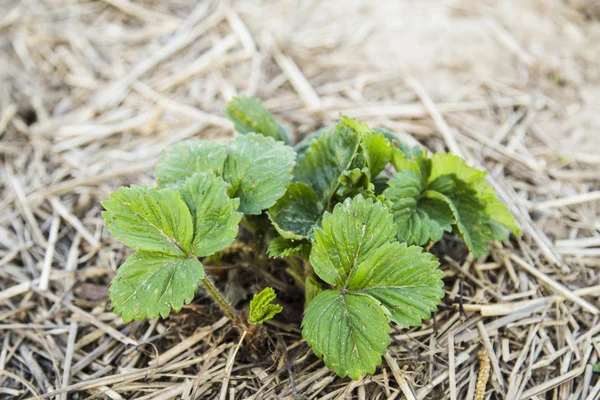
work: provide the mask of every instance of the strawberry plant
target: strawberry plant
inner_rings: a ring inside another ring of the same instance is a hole
[[[456,232],[476,257],[487,255],[489,241],[508,239],[508,233],[521,234],[510,213],[485,180],[485,173],[469,166],[453,154],[429,154],[427,150],[405,146],[394,134],[343,116],[338,123],[313,133],[292,148],[289,132],[255,99],[242,97],[231,100],[225,112],[239,134],[226,145],[200,140],[186,140],[165,149],[155,170],[156,187],[136,186],[120,188],[103,202],[105,223],[111,235],[136,250],[119,268],[109,290],[112,306],[125,322],[170,315],[192,301],[200,283],[236,326],[252,331],[282,311],[273,289],[266,287],[251,300],[246,322],[205,274],[204,264],[233,248],[234,240],[252,241],[257,269],[267,264],[267,257],[284,260],[291,281],[304,290],[306,300],[301,332],[312,351],[340,376],[355,379],[375,371],[390,342],[391,322],[405,327],[418,326],[433,313],[443,297],[441,274],[436,257],[421,247],[441,240],[445,232]],[[245,227],[246,235],[238,235],[240,225]]]

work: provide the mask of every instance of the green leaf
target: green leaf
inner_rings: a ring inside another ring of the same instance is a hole
[[[508,230],[501,224],[496,221],[492,220],[490,223],[490,226],[493,238],[498,241],[507,241],[509,238],[509,230]]]
[[[476,197],[476,193],[472,190],[463,181],[457,181],[457,186],[453,192],[451,197],[440,195],[440,199],[444,199],[454,214],[456,222],[455,226],[457,231],[475,257],[479,257],[488,254],[488,250],[487,243],[494,240],[490,217],[485,211],[485,204]]]
[[[284,194],[292,178],[291,172],[295,163],[295,153],[292,148],[263,135],[249,132],[248,135],[238,136],[229,143],[228,152],[223,174],[225,181],[231,184],[229,195],[240,199],[240,211],[246,214],[260,214],[262,210],[269,208]]]
[[[373,131],[384,135],[384,136],[390,143],[393,148],[393,152],[398,151],[404,155],[408,160],[413,160],[421,156],[423,151],[423,147],[418,145],[411,146],[404,141],[400,139],[398,135],[384,128],[373,128]]]
[[[269,257],[274,258],[281,258],[291,256],[295,256],[303,258],[308,258],[310,250],[310,243],[304,240],[300,240],[286,239],[282,237],[278,237],[273,239],[269,242],[268,251]]]
[[[299,142],[295,146],[294,148],[299,158],[309,150],[313,142],[319,139],[321,135],[328,131],[331,131],[335,129],[334,125],[328,126],[318,129],[318,130],[307,135]]]
[[[388,323],[388,313],[378,300],[369,295],[354,293],[342,293],[336,290],[328,290],[319,294],[308,304],[302,324],[303,336],[318,357],[323,357],[326,365],[342,377],[348,376],[355,380],[366,374],[372,374],[380,363],[390,341],[389,333],[391,329]]]
[[[228,104],[225,110],[226,117],[235,124],[235,130],[242,134],[253,132],[274,138],[276,140],[283,141],[288,144],[290,139],[286,132],[276,121],[272,114],[264,108],[260,101],[252,97],[234,97]]]
[[[508,208],[498,199],[493,188],[485,180],[486,172],[468,166],[464,160],[452,154],[439,153],[432,156],[432,170],[429,178],[430,186],[446,196],[453,203],[452,208],[457,218],[461,218],[456,225],[458,231],[476,257],[488,254],[487,243],[493,240],[504,240],[508,236],[501,230],[500,225],[510,230],[516,235],[520,236],[521,232]]]
[[[431,158],[432,168],[428,180],[429,183],[433,182],[440,177],[446,175],[451,175],[467,184],[467,186],[476,185],[473,189],[478,189],[482,184],[486,185],[485,180],[486,172],[474,168],[467,165],[465,161],[456,155],[448,153],[436,153]]]
[[[313,227],[321,217],[324,211],[325,207],[311,187],[301,182],[294,182],[289,186],[287,191],[268,211],[268,215],[274,226],[280,235],[287,239],[297,239],[308,238],[312,236]]]
[[[272,302],[276,297],[275,291],[268,286],[259,293],[254,295],[250,303],[248,321],[250,324],[259,325],[270,319],[283,310],[283,306],[276,304],[272,304]]]
[[[109,232],[118,239],[130,247],[142,250],[158,252],[175,256],[186,256],[190,251],[193,234],[193,223],[189,210],[177,192],[168,189],[158,190],[143,186],[134,186],[130,187],[122,187],[110,195],[110,200],[101,202],[105,210],[102,214]]]
[[[318,356],[323,356],[326,364],[341,376],[349,375],[353,380],[366,373],[372,373],[380,362],[389,341],[389,320],[407,326],[420,325],[422,320],[429,317],[443,296],[441,274],[437,269],[438,263],[431,254],[423,253],[421,248],[398,243],[394,238],[395,232],[393,217],[388,208],[379,202],[358,196],[337,205],[331,214],[327,212],[323,218],[322,229],[316,229],[310,260],[316,274],[336,289],[321,293],[309,303],[303,323],[303,335]]]
[[[341,199],[341,201],[348,197],[353,197],[359,194],[361,194],[367,197],[374,197],[374,186],[371,182],[371,175],[369,169],[365,167],[361,169],[357,168],[345,171],[339,179],[340,184],[337,191],[335,200]]]
[[[450,226],[461,236],[473,254],[477,257],[487,254],[487,243],[493,240],[505,240],[507,236],[506,228],[518,235],[520,231],[507,207],[497,198],[493,189],[485,180],[486,172],[478,170],[467,165],[463,159],[451,154],[436,154],[429,158],[425,150],[409,159],[404,153],[397,150],[392,153],[392,163],[398,172],[395,178],[389,182],[389,188],[384,191],[383,196],[389,201],[397,224],[399,225],[398,238],[411,244],[423,245],[429,240],[438,241]]]
[[[155,177],[159,187],[164,187],[172,185],[176,185],[180,183],[197,172],[213,172],[216,176],[221,175],[226,155],[226,150],[221,144],[200,140],[186,140],[170,146],[163,150],[160,160],[155,169]]]
[[[192,242],[192,247],[195,255],[199,257],[208,256],[232,243],[236,238],[242,214],[236,211],[239,205],[239,199],[230,199],[227,194],[228,184],[219,177],[208,173],[196,173],[180,186],[180,195],[190,210],[194,223],[194,234]]]
[[[117,270],[117,274],[110,286],[109,293],[115,313],[121,314],[124,322],[134,320],[138,321],[147,318],[151,319],[160,315],[165,319],[172,309],[176,312],[180,311],[184,304],[189,304],[198,288],[198,283],[204,276],[203,266],[196,258],[178,258],[159,253],[154,253],[143,251],[137,251]]]
[[[503,226],[517,236],[522,234],[521,230],[515,221],[514,217],[505,204],[496,196],[493,188],[486,182],[484,187],[478,197],[485,203],[485,212],[489,215],[493,222]]]
[[[318,139],[312,142],[310,148],[303,156],[299,157],[298,164],[295,170],[295,179],[312,187],[322,203],[327,204],[338,188],[340,177],[350,166],[356,155],[360,141],[360,135],[354,130],[349,127],[342,121],[336,125],[334,129],[326,131],[319,135]]]
[[[315,240],[310,257],[310,261],[318,276],[326,282],[336,287],[345,287],[351,270],[365,260],[371,252],[394,238],[396,231],[392,215],[384,205],[378,202],[374,203],[372,199],[365,199],[360,195],[352,199],[348,199],[343,203],[337,204],[332,213],[324,213],[322,227],[314,231]]]
[[[307,308],[309,303],[316,297],[325,290],[322,285],[318,280],[318,279],[313,276],[308,276],[305,280],[305,309]]]
[[[406,169],[402,172],[398,172],[393,179],[388,182],[389,187],[383,192],[383,196],[391,202],[391,210],[394,216],[394,220],[398,228],[397,236],[399,240],[411,244],[424,245],[430,240],[436,242],[442,238],[444,231],[450,232],[455,221],[452,211],[443,199],[436,198],[436,192],[424,191],[420,170]]]
[[[383,171],[390,161],[393,147],[383,134],[373,131],[369,131],[363,134],[361,146],[366,157],[366,162],[372,177],[375,177]]]
[[[355,293],[367,293],[381,302],[390,311],[390,319],[396,323],[405,327],[420,326],[423,319],[428,319],[443,297],[442,271],[437,269],[439,263],[432,254],[423,252],[421,247],[415,246],[407,247],[406,243],[388,242],[371,253],[369,257],[352,271],[347,287]]]

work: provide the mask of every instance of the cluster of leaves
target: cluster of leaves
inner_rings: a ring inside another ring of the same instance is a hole
[[[226,146],[206,141],[190,140],[173,145],[164,151],[155,171],[157,188],[134,186],[121,188],[102,203],[105,210],[103,214],[109,232],[128,246],[138,250],[120,268],[109,290],[114,311],[122,315],[125,322],[168,315],[171,309],[177,311],[192,300],[204,275],[203,267],[198,258],[209,256],[229,245],[236,239],[242,214],[258,214],[275,203],[284,193],[292,178],[291,172],[296,161],[293,148],[262,134],[251,133],[237,137]]]
[[[297,266],[296,259],[304,260],[306,307],[302,327],[303,336],[316,354],[339,375],[355,379],[367,373],[373,373],[389,343],[390,321],[406,327],[418,326],[434,312],[443,296],[441,275],[436,258],[419,247],[440,240],[445,232],[456,231],[476,257],[487,254],[487,242],[507,239],[509,231],[520,233],[511,215],[485,180],[485,173],[468,166],[462,159],[450,154],[430,154],[424,149],[405,146],[393,133],[342,116],[336,125],[319,130],[291,148],[289,134],[255,98],[235,98],[227,107],[226,114],[240,134],[225,146],[201,140],[187,140],[165,149],[155,172],[157,188],[139,187],[121,188],[103,203],[106,210],[103,214],[110,233],[130,247],[138,249],[119,269],[110,289],[113,307],[126,321],[168,315],[171,309],[178,311],[191,300],[204,276],[200,258],[210,256],[235,241],[241,219],[252,226],[254,235],[269,239],[268,256],[282,258]],[[281,306],[271,303],[277,295],[268,287],[250,301],[249,323],[259,325],[281,311]]]

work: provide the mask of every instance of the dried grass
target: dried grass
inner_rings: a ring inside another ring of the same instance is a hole
[[[361,2],[238,1],[232,5],[180,0],[172,2],[6,0],[0,4],[0,326],[0,398],[229,399],[320,398],[407,399],[596,399],[600,392],[600,382],[591,371],[599,356],[600,232],[599,82],[600,32],[592,6],[584,1],[461,1],[446,5],[430,2],[384,1],[371,6]],[[301,298],[289,277],[271,264],[250,281],[252,265],[233,262],[208,267],[234,299],[242,300],[267,282],[281,292],[286,312],[261,332],[263,338],[248,345],[202,294],[181,312],[166,319],[125,324],[110,311],[106,288],[126,252],[104,229],[99,202],[119,185],[151,182],[151,171],[163,147],[194,136],[226,142],[234,133],[221,112],[226,100],[241,93],[260,97],[299,137],[333,120],[341,112],[398,132],[410,134],[433,150],[450,149],[490,172],[490,180],[516,216],[526,235],[494,248],[489,258],[476,260],[450,235],[432,249],[442,260],[447,296],[433,319],[416,329],[395,329],[393,343],[378,373],[355,382],[335,377],[307,348],[299,332]]]

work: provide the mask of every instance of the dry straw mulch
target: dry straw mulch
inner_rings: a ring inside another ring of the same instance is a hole
[[[600,381],[591,369],[599,358],[600,166],[598,123],[600,36],[591,1],[463,1],[444,4],[405,1],[359,2],[240,1],[229,4],[190,1],[70,0],[3,0],[0,9],[0,398],[138,399],[203,398],[211,399],[338,398],[381,399],[596,399],[600,394]],[[241,308],[250,294],[268,282],[279,291],[287,310],[263,331],[263,340],[248,345],[202,294],[180,313],[165,319],[126,324],[110,311],[106,288],[125,255],[123,246],[108,236],[101,219],[99,202],[120,185],[152,182],[151,171],[163,147],[193,137],[225,141],[234,134],[221,109],[234,94],[256,95],[299,136],[333,121],[340,112],[415,138],[434,151],[449,149],[489,172],[489,179],[524,229],[524,236],[494,247],[489,259],[472,259],[451,235],[433,248],[443,265],[446,296],[434,318],[415,330],[395,329],[393,342],[378,373],[355,382],[335,377],[300,339],[300,298],[289,278],[272,266],[258,275],[248,272],[253,266],[231,263],[208,268]]]

